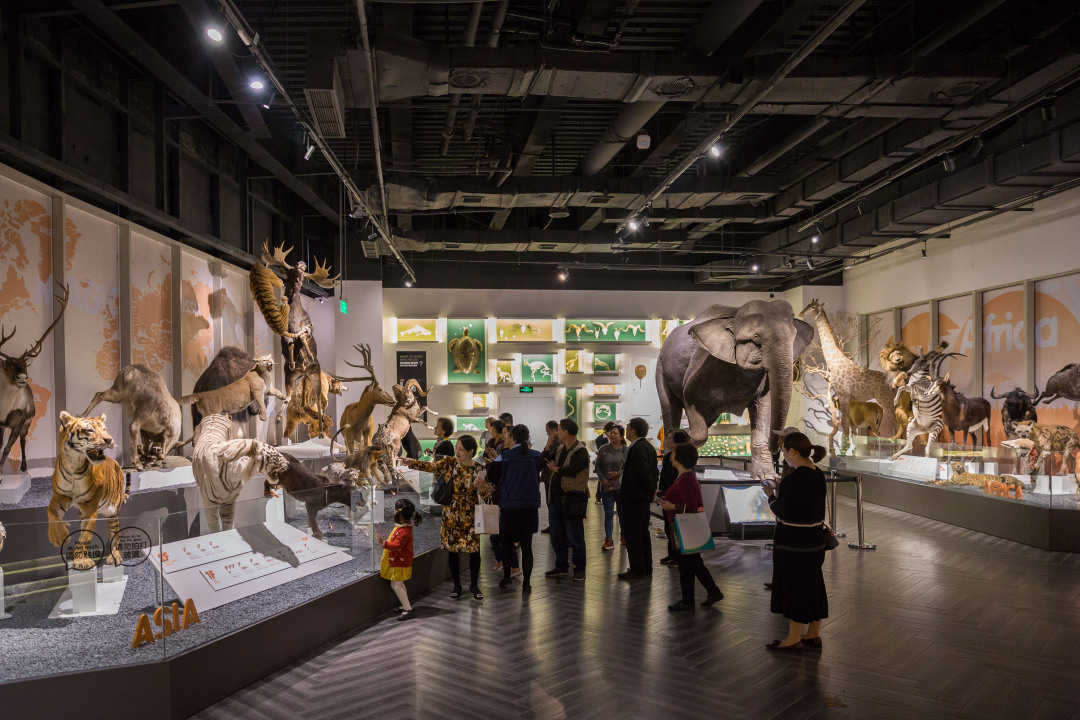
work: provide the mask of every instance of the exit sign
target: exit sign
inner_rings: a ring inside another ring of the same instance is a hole
[[[342,314],[347,314],[348,309],[346,300],[341,298],[340,303],[340,310]]]
[[[532,393],[535,391],[534,390],[533,386],[520,386],[519,389],[519,393]]]

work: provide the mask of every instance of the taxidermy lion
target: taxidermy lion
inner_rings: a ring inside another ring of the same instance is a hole
[[[259,417],[262,421],[267,419],[265,399],[267,393],[285,402],[289,399],[270,385],[274,363],[271,355],[265,355],[255,359],[255,367],[242,378],[219,389],[199,392],[177,398],[177,404],[182,405],[194,403],[203,416],[222,414],[230,415],[239,412],[254,402],[259,407]]]

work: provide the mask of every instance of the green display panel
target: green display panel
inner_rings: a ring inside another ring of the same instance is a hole
[[[554,354],[527,354],[522,356],[521,377],[522,384],[546,383],[555,383],[554,366]]]
[[[617,363],[617,355],[613,353],[598,353],[593,355],[592,367],[593,373],[602,372],[614,372],[618,370]]]
[[[565,324],[565,336],[566,342],[584,342],[639,343],[646,342],[646,320],[610,320],[566,319]]]
[[[479,434],[483,432],[485,428],[485,417],[463,417],[459,416],[455,418],[455,433],[471,434],[478,438]]]
[[[584,373],[585,352],[581,350],[571,350],[569,349],[565,351],[564,368],[564,372],[569,373]]]
[[[564,416],[580,423],[579,411],[580,405],[580,389],[576,388],[566,388],[564,400]]]
[[[699,450],[699,456],[704,457],[716,457],[720,456],[737,457],[745,457],[750,455],[750,435],[719,435],[709,437],[706,442]]]
[[[485,321],[481,319],[447,319],[447,362],[448,380],[449,384],[462,383],[482,383],[486,381],[486,367],[487,351],[485,333]]]
[[[514,370],[515,360],[496,360],[496,380],[497,384],[513,384],[514,380]]]
[[[419,441],[421,449],[421,457],[425,459],[431,459],[436,443],[436,439],[432,438],[430,439],[420,439]]]
[[[593,403],[593,420],[597,422],[606,422],[615,420],[617,412],[617,403]]]

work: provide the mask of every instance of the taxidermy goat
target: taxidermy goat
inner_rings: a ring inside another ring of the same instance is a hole
[[[353,517],[352,489],[356,480],[356,471],[348,471],[338,462],[330,477],[314,474],[293,456],[287,453],[280,454],[288,462],[288,468],[278,476],[278,486],[299,502],[305,503],[311,535],[321,540],[323,534],[318,522],[318,513],[330,504],[339,503],[345,505],[351,524]],[[275,496],[274,489],[268,480],[264,482],[264,496],[269,497]],[[362,507],[364,502],[361,498],[357,504]]]
[[[218,389],[194,393],[177,398],[176,402],[181,405],[194,403],[204,416],[218,414],[230,414],[240,412],[254,402],[258,407],[258,415],[261,420],[267,420],[265,401],[266,394],[272,395],[287,403],[288,398],[271,385],[274,362],[272,356],[267,355],[256,359],[254,368],[237,381]]]
[[[61,293],[54,296],[60,305],[60,309],[52,323],[38,340],[19,356],[13,356],[0,352],[0,428],[0,443],[3,443],[3,430],[7,430],[9,434],[0,456],[0,483],[11,448],[16,440],[19,439],[21,456],[20,471],[25,473],[27,469],[26,448],[26,438],[36,412],[32,389],[29,383],[28,368],[41,351],[43,342],[57,325],[64,313],[68,300],[68,286],[64,286]],[[9,335],[0,326],[0,348],[12,338],[17,330],[16,325]]]
[[[381,464],[385,470],[385,475],[392,475],[394,462],[400,453],[403,439],[410,431],[412,422],[420,421],[425,412],[437,415],[434,411],[420,405],[413,392],[414,388],[419,396],[427,396],[427,391],[422,390],[417,380],[409,379],[404,386],[398,385],[393,386],[396,403],[388,419],[377,428],[373,437],[372,446],[382,449]]]
[[[132,364],[122,368],[109,389],[98,392],[82,415],[86,418],[100,402],[120,403],[132,419],[128,427],[133,466],[140,471],[153,458],[166,456],[178,442],[182,429],[182,418],[180,406],[169,392],[162,378],[145,365]],[[151,450],[152,438],[160,438],[161,445],[159,450]]]

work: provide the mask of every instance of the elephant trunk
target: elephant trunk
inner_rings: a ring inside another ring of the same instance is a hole
[[[791,400],[793,377],[793,363],[790,356],[773,362],[767,362],[767,370],[770,393],[770,429],[779,431],[785,427]],[[771,454],[776,454],[779,450],[779,441],[776,435],[770,434],[769,446]]]

